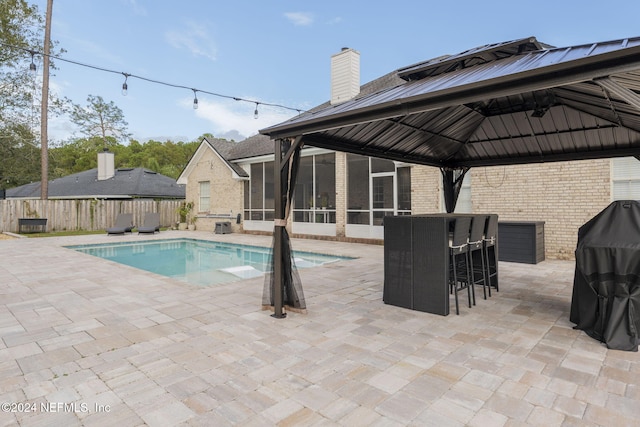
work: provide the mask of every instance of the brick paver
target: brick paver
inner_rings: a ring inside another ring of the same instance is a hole
[[[307,303],[307,314],[289,313],[287,319],[275,319],[261,309],[263,278],[207,287],[197,287],[66,249],[63,245],[185,237],[268,246],[272,242],[269,236],[168,231],[154,236],[98,236],[0,240],[0,401],[14,404],[0,414],[0,426],[81,425],[91,426],[306,425],[339,426],[376,425],[499,426],[522,425],[636,425],[640,414],[640,354],[611,350],[572,327],[569,318],[574,262],[548,260],[536,265],[500,263],[500,290],[470,309],[463,305],[460,316],[443,317],[386,305],[383,301],[383,246],[294,239],[294,249],[354,256],[358,259],[300,270]]]

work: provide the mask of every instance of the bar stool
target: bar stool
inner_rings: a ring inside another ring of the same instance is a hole
[[[498,215],[489,215],[486,222],[485,234],[483,240],[483,244],[485,259],[486,282],[489,287],[489,293],[491,290],[491,286],[495,286],[496,292],[499,292],[498,277],[498,258],[497,241],[498,219]]]
[[[449,241],[449,259],[450,257],[449,268],[450,274],[449,279],[450,293],[455,294],[455,300],[456,314],[459,314],[459,309],[458,292],[467,289],[469,308],[472,307],[471,285],[468,258],[468,245],[471,222],[471,217],[457,217],[455,221],[453,234]],[[462,277],[459,276],[462,272]]]
[[[475,285],[482,285],[484,298],[487,299],[487,288],[488,284],[485,265],[484,236],[487,220],[487,215],[474,215],[472,219],[469,241],[468,253],[470,276],[472,288],[473,301],[475,305]],[[491,296],[491,290],[489,286],[489,296]]]

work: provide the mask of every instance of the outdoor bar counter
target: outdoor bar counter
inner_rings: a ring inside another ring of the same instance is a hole
[[[449,234],[453,229],[456,218],[474,216],[473,214],[424,214],[422,215],[390,216],[384,217],[384,278],[383,301],[387,304],[445,316],[449,314]]]

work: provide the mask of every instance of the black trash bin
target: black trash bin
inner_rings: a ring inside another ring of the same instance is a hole
[[[608,348],[629,351],[637,351],[640,338],[640,201],[615,201],[579,229],[576,253],[576,265],[570,315],[570,321],[576,324],[575,328],[582,330],[593,338],[605,343]]]

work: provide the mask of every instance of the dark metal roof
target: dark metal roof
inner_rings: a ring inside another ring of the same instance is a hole
[[[430,77],[464,68],[489,62],[530,51],[541,50],[544,46],[533,37],[529,38],[480,46],[455,55],[446,55],[416,64],[397,70],[397,75],[407,81],[414,80],[418,80],[425,77]]]
[[[181,199],[185,198],[185,187],[177,184],[174,179],[144,168],[121,168],[116,170],[113,177],[105,180],[98,180],[98,168],[51,180],[48,184],[48,197],[69,199],[82,198],[129,198],[133,197],[144,198],[174,198]],[[6,190],[6,198],[41,198],[40,181]]]
[[[550,48],[530,38],[481,47],[446,58],[439,58],[397,70],[396,76],[410,80],[398,85],[397,80],[382,76],[391,84],[386,88],[338,105],[326,105],[259,132],[272,138],[303,136],[303,142],[307,145],[441,167],[483,166],[636,155],[640,152],[640,37],[561,48]]]

